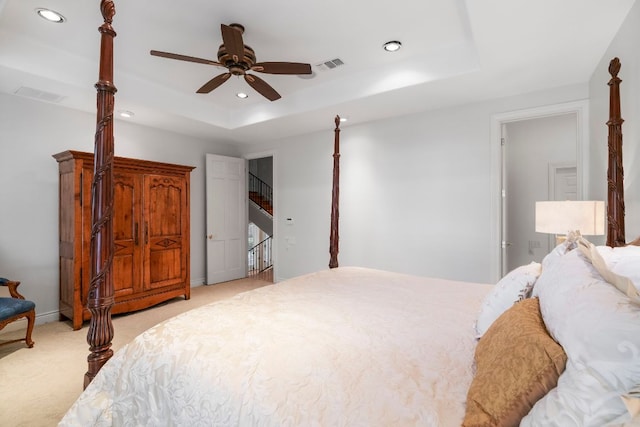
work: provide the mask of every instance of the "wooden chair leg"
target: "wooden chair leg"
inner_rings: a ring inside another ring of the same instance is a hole
[[[34,346],[34,342],[32,339],[32,332],[34,328],[36,315],[35,313],[35,309],[30,310],[30,311],[16,315],[11,318],[3,320],[0,324],[0,329],[5,328],[3,327],[12,322],[23,318],[27,318],[27,330],[25,338],[21,338],[12,340],[5,341],[0,344],[2,346],[17,342],[25,341],[29,349]]]
[[[26,335],[25,340],[26,343],[29,348],[31,348],[34,346],[34,342],[32,339],[32,332],[34,327],[35,321],[35,310],[30,310],[26,316],[28,322]]]

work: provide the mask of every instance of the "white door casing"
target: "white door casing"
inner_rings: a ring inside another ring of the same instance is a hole
[[[246,277],[247,271],[247,199],[246,176],[246,163],[244,159],[210,154],[206,154],[206,227],[207,285]]]

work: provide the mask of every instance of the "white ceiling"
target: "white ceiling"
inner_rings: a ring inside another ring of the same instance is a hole
[[[115,0],[115,59],[116,110],[135,111],[132,122],[211,139],[253,143],[324,129],[331,130],[336,113],[349,119],[344,126],[429,109],[586,82],[636,0],[395,0],[391,2],[364,0],[233,0],[228,2],[205,0]],[[102,23],[98,0],[0,0],[0,91],[14,95],[21,87],[63,96],[57,104],[94,113],[100,37],[97,29]],[[234,77],[208,95],[194,92],[224,68],[150,56],[151,49],[215,60],[221,40],[220,23],[245,25],[244,42],[255,50],[258,61],[284,61],[312,63],[314,78],[255,73],[278,91],[283,97],[272,103],[251,89],[243,79]],[[68,19],[64,24],[51,24],[35,15],[36,7],[55,9]],[[404,47],[394,54],[383,51],[382,44],[388,40],[400,40]],[[346,65],[330,70],[322,70],[316,65],[339,57]],[[251,95],[244,101],[234,96],[240,90]]]

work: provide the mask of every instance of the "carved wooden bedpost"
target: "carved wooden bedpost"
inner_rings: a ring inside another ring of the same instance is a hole
[[[114,98],[116,88],[113,83],[113,39],[116,35],[111,24],[116,11],[112,0],[101,0],[100,6],[104,22],[99,28],[101,40],[99,79],[95,86],[97,90],[97,119],[94,150],[94,172],[91,202],[92,222],[90,252],[90,274],[91,280],[87,304],[91,316],[87,338],[91,353],[88,357],[88,369],[84,378],[85,389],[113,353],[111,346],[114,333],[111,318],[111,310],[114,303],[114,290],[111,276],[113,255],[113,171],[114,149],[113,124]]]
[[[610,107],[608,124],[608,169],[607,173],[608,197],[607,218],[608,222],[607,239],[607,246],[616,247],[625,245],[625,212],[623,178],[622,133],[622,125],[624,121],[621,117],[620,108],[620,91],[619,87],[621,80],[617,76],[621,66],[619,59],[615,57],[609,64],[609,71],[611,78],[608,84],[610,88]]]
[[[339,237],[339,160],[340,156],[339,149],[340,118],[337,114],[335,118],[335,135],[333,160],[333,181],[332,194],[331,217],[330,246],[330,257],[329,268],[334,268],[338,267]]]

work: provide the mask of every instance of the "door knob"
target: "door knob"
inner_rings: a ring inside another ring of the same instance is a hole
[[[210,234],[206,236],[209,240],[213,239],[214,235],[212,234]]]

